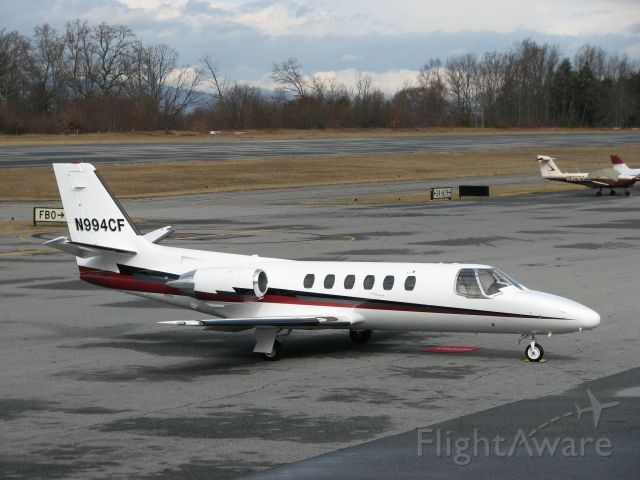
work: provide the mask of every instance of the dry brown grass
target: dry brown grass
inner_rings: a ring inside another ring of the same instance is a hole
[[[32,220],[20,219],[12,220],[0,221],[0,234],[29,234],[47,232],[55,231],[56,228],[62,231],[66,229],[66,225],[58,224],[54,226],[48,225],[43,225],[33,226]]]
[[[572,148],[559,148],[543,152],[528,150],[508,151],[504,150],[466,153],[418,153],[414,154],[284,158],[229,161],[195,161],[137,164],[100,165],[99,171],[119,197],[141,197],[192,194],[221,191],[230,191],[355,183],[378,182],[533,173],[539,172],[535,158],[537,153],[551,154],[556,157],[561,168],[587,170],[609,165],[609,154],[616,152],[624,158],[635,159],[640,157],[640,145],[625,145],[614,150],[606,147]],[[0,201],[21,201],[59,199],[51,167],[0,169]]]
[[[247,130],[238,135],[232,130],[224,130],[220,136],[211,136],[206,132],[182,131],[164,131],[113,133],[53,134],[34,134],[14,135],[0,134],[0,145],[75,144],[143,143],[156,142],[200,142],[207,141],[214,142],[220,139],[288,139],[337,138],[376,136],[401,136],[468,135],[559,133],[609,132],[612,130],[584,129],[505,129],[441,128],[391,129],[387,128],[367,129],[318,129],[314,130],[298,129],[277,129]]]

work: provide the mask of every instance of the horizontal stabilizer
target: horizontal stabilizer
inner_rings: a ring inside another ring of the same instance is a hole
[[[181,326],[196,326],[210,328],[248,329],[262,327],[269,327],[291,329],[302,328],[323,329],[348,328],[352,323],[347,320],[340,320],[335,317],[321,317],[265,317],[243,318],[192,320],[165,321],[157,322],[161,324]]]
[[[175,230],[170,226],[166,226],[161,228],[160,228],[146,234],[142,237],[150,242],[156,244],[175,233]]]
[[[138,252],[109,247],[94,245],[71,241],[66,237],[58,237],[54,239],[43,243],[44,245],[69,254],[82,258],[88,258],[103,255],[107,253],[114,253],[128,255],[136,255]]]

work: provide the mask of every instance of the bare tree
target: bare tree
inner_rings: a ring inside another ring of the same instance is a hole
[[[446,76],[452,116],[459,125],[468,126],[471,122],[471,116],[476,92],[477,60],[475,54],[465,54],[447,59],[447,72]]]
[[[165,88],[163,97],[162,112],[167,115],[174,116],[178,115],[187,109],[199,103],[200,99],[198,89],[202,76],[201,70],[197,68],[182,68],[180,69],[174,69],[168,79],[168,88]]]
[[[575,69],[578,71],[582,69],[585,65],[588,65],[596,79],[601,80],[611,76],[611,72],[608,70],[607,66],[608,55],[602,48],[588,44],[586,44],[578,50],[575,56],[573,64]]]
[[[45,112],[55,110],[59,104],[64,91],[64,69],[63,58],[64,44],[54,28],[47,24],[35,27],[33,45],[30,64],[30,72],[32,79],[33,103],[37,110]]]
[[[296,58],[290,56],[288,59],[280,63],[274,63],[272,69],[271,77],[276,83],[280,87],[285,90],[290,92],[299,97],[303,97],[306,95],[307,83],[302,72],[301,66]]]
[[[356,78],[355,89],[355,100],[356,104],[361,102],[368,98],[371,92],[373,84],[373,78],[368,75],[363,75],[362,72],[357,72]]]
[[[30,61],[30,50],[31,46],[28,38],[21,35],[16,31],[5,33],[4,29],[0,31],[0,100],[1,104],[6,105],[9,99],[16,100],[20,100],[27,88],[27,67]]]
[[[174,49],[165,44],[145,46],[136,41],[132,46],[131,66],[128,82],[130,95],[142,103],[149,102],[156,113],[172,116],[177,115],[198,103],[199,97],[197,88],[202,80],[202,71],[197,68],[177,68],[178,54]],[[151,115],[155,112],[148,112],[147,115]]]
[[[86,99],[92,97],[95,92],[95,84],[92,80],[95,76],[95,71],[94,58],[96,54],[96,46],[93,38],[91,34],[91,30],[86,20],[76,19],[66,24],[65,41],[65,71],[68,84],[75,96],[82,99]]]
[[[329,86],[325,80],[319,75],[314,75],[309,82],[309,88],[311,91],[313,96],[320,102],[324,102],[326,97]]]
[[[95,59],[92,66],[91,79],[97,86],[100,93],[103,97],[119,94],[125,86],[128,72],[130,55],[134,40],[134,35],[130,28],[124,25],[110,25],[104,22],[93,28],[93,35],[95,43]]]
[[[223,101],[223,89],[220,82],[218,78],[218,68],[217,63],[209,55],[205,55],[200,61],[202,65],[203,80],[211,83],[217,92],[219,101]]]
[[[478,75],[477,79],[478,85],[478,98],[479,106],[482,116],[482,122],[495,126],[499,122],[498,113],[498,99],[502,91],[504,84],[504,56],[496,52],[486,52],[478,66]]]
[[[444,76],[444,70],[440,59],[432,59],[420,69],[418,76],[418,89],[415,93],[421,105],[418,114],[421,118],[420,123],[429,126],[434,126],[440,124],[444,119],[446,111],[447,101],[446,103],[447,88]]]

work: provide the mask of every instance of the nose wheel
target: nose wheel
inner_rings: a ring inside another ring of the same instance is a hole
[[[532,341],[525,350],[525,355],[527,359],[531,362],[539,362],[543,359],[544,353],[542,346],[534,341]]]

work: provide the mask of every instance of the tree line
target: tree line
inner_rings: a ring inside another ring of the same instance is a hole
[[[264,128],[481,127],[631,127],[640,125],[640,66],[623,55],[613,55],[596,46],[584,45],[572,59],[563,56],[557,46],[525,40],[502,52],[453,55],[443,59],[429,59],[419,70],[417,77],[392,94],[385,94],[368,75],[358,74],[352,86],[316,75],[308,76],[296,57],[272,64],[271,78],[277,87],[272,92],[244,83],[226,80],[211,57],[206,55],[196,67],[179,68],[177,51],[167,45],[145,45],[128,26],[103,23],[93,26],[82,20],[68,22],[62,33],[47,24],[36,27],[31,37],[0,29],[0,131],[11,133],[36,132],[78,132],[177,129],[207,130]]]

